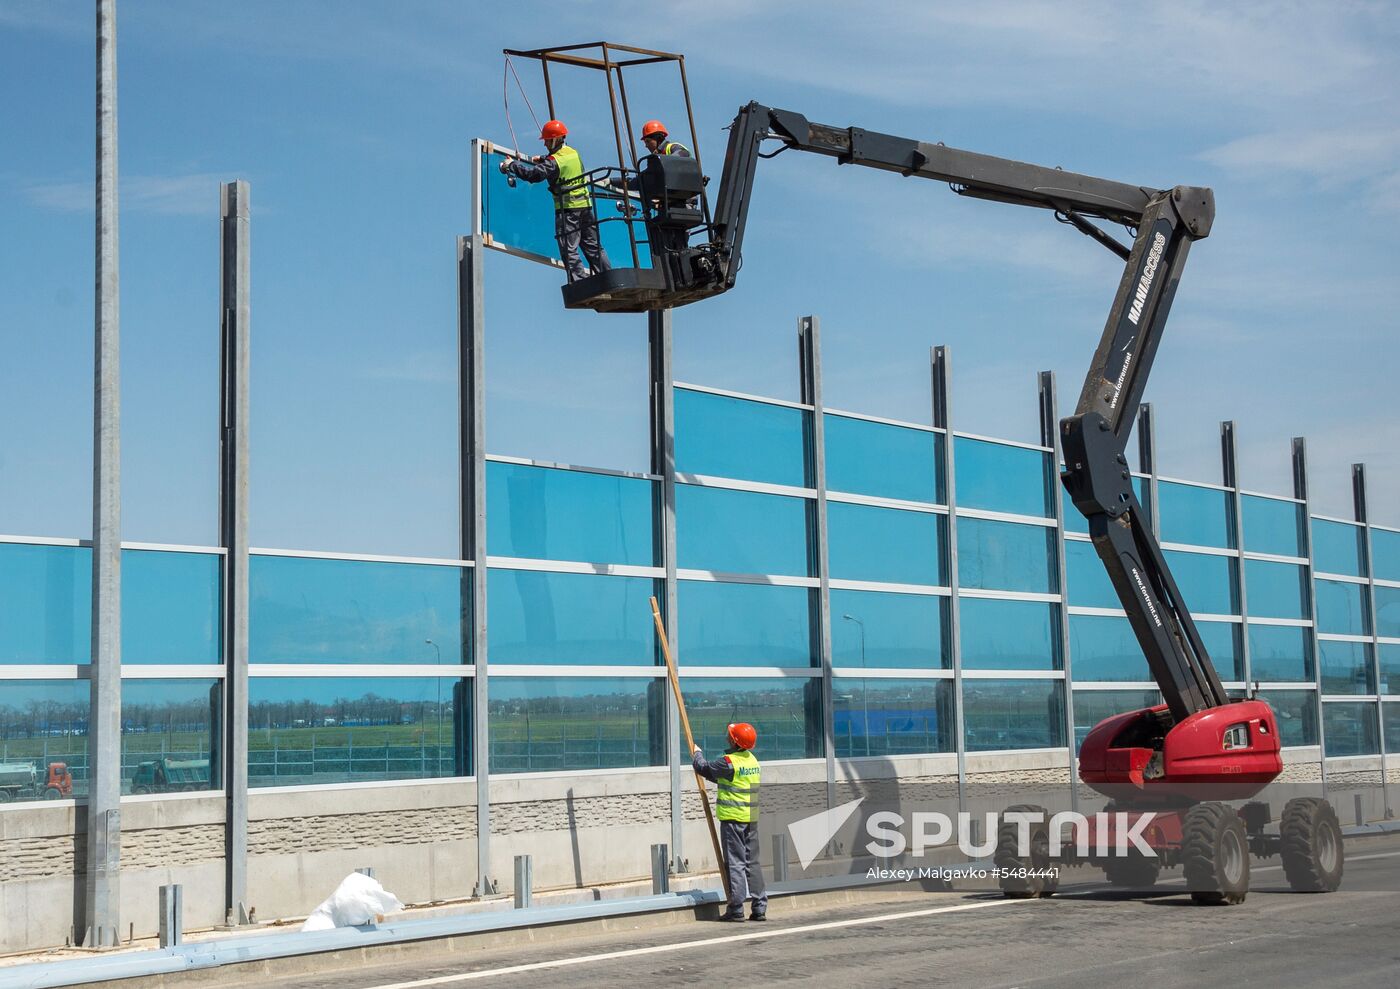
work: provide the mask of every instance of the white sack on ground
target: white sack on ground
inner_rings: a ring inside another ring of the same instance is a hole
[[[385,890],[375,878],[359,873],[353,873],[345,878],[332,894],[312,911],[302,926],[301,931],[314,931],[366,924],[385,915],[403,910],[405,905],[393,894]]]

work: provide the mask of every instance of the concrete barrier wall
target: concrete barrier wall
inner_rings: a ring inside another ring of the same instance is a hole
[[[406,903],[421,904],[470,897],[477,882],[477,830],[474,782],[448,781],[256,790],[249,795],[249,903],[259,920],[305,916],[347,875],[365,866]],[[649,877],[651,844],[671,842],[669,772],[657,768],[555,775],[521,774],[492,777],[491,870],[500,895],[511,893],[514,855],[532,855],[536,890],[592,886]],[[123,798],[122,805],[122,928],[149,937],[157,930],[157,889],[165,883],[183,883],[186,927],[194,929],[223,923],[224,799],[216,793]],[[84,810],[64,802],[5,807],[0,815],[0,953],[64,944],[80,917]],[[956,757],[935,755],[837,761],[833,805],[861,801],[836,835],[833,853],[840,858],[862,853],[868,816],[881,810],[958,812]],[[1070,806],[1070,776],[1066,751],[967,754],[966,807],[974,815],[1003,811],[1010,804],[1033,803],[1054,811]],[[765,764],[760,819],[763,861],[771,869],[772,838],[793,822],[828,808],[824,759]],[[1380,760],[1373,758],[1327,760],[1327,792],[1344,824],[1354,823],[1354,794],[1361,795],[1366,820],[1384,819]],[[1285,752],[1286,771],[1263,795],[1278,816],[1289,797],[1323,794],[1320,752],[1314,748]],[[717,863],[692,775],[683,773],[681,854],[695,872],[713,871]],[[1081,810],[1097,810],[1103,799],[1080,787]],[[1399,754],[1389,759],[1389,785],[1400,786]],[[795,877],[796,850],[788,844]]]

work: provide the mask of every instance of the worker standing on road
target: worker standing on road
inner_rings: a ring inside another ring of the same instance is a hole
[[[673,155],[683,157],[692,157],[691,152],[683,145],[678,142],[669,141],[666,127],[661,121],[652,119],[644,124],[641,132],[643,143],[650,154]]]
[[[540,131],[548,154],[527,160],[516,158],[500,162],[500,172],[514,175],[530,183],[547,182],[554,199],[556,240],[570,282],[611,269],[611,264],[601,245],[591,189],[584,176],[585,172],[578,152],[564,143],[568,130],[560,120],[547,120]],[[588,263],[588,270],[579,256],[580,248]]]
[[[718,792],[716,803],[725,861],[722,865],[728,872],[729,901],[726,912],[720,919],[726,921],[744,921],[744,901],[751,898],[750,921],[766,921],[767,896],[759,858],[758,819],[758,796],[760,781],[760,764],[752,752],[757,740],[756,729],[749,723],[728,724],[728,737],[732,745],[719,760],[707,761],[698,745],[693,750],[693,767],[697,773],[716,783]]]

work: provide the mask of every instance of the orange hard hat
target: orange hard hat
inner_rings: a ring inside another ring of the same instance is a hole
[[[733,723],[728,725],[728,736],[735,745],[744,750],[750,750],[756,745],[757,733],[753,725],[746,723]]]
[[[565,137],[568,133],[566,126],[560,121],[552,119],[545,122],[542,127],[540,136],[541,140],[548,140]]]
[[[641,131],[641,135],[644,139],[658,134],[663,137],[668,134],[668,130],[661,121],[653,119],[646,122],[643,126]]]

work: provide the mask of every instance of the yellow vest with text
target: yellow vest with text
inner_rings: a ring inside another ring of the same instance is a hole
[[[757,820],[758,808],[758,792],[760,784],[760,763],[751,751],[740,750],[726,754],[733,768],[734,774],[732,781],[720,780],[717,784],[717,816],[719,820],[752,823]]]
[[[558,178],[551,190],[554,194],[554,205],[556,210],[591,207],[593,203],[590,189],[583,177],[584,171],[580,156],[576,150],[564,144],[552,156],[558,168]]]
[[[660,149],[660,153],[664,155],[670,155],[674,154],[678,151],[686,151],[688,154],[688,149],[683,145],[678,142],[665,142]]]

